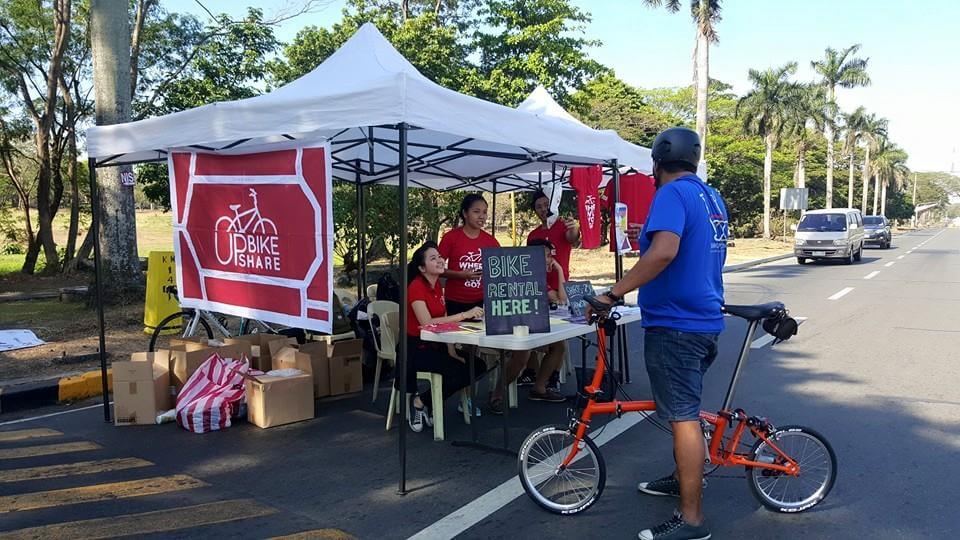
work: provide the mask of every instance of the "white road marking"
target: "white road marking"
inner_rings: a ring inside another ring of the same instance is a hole
[[[855,289],[852,287],[847,287],[827,298],[830,300],[836,300],[844,296],[850,292]]]
[[[873,271],[864,277],[863,279],[868,280],[872,279],[873,278],[881,272],[879,271]]]
[[[0,426],[10,425],[22,423],[56,416],[78,412],[94,408],[102,408],[103,404],[97,404],[75,409],[32,417],[4,422],[0,423]],[[110,405],[114,404],[111,400]]]
[[[410,537],[410,540],[422,540],[444,538],[452,538],[464,532],[525,493],[518,476],[514,476],[476,499],[458,509]],[[594,441],[598,446],[602,446],[643,420],[650,414],[643,412],[638,414],[627,414],[620,418],[612,420],[607,424],[603,431]]]
[[[887,263],[883,266],[887,267],[890,267],[895,264],[895,261],[892,261]]]
[[[751,349],[759,349],[766,345],[770,343],[774,340],[774,336],[769,334],[765,334],[765,335],[753,341],[751,345]],[[803,324],[807,319],[807,317],[795,317],[796,322],[797,320],[798,326]]]
[[[904,258],[904,255],[900,255],[902,256],[898,256],[897,259],[900,260]]]

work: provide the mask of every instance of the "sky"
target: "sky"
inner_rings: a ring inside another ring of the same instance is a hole
[[[722,20],[715,26],[720,41],[710,48],[710,77],[732,84],[735,92],[742,94],[749,90],[748,69],[760,70],[794,61],[798,63],[797,81],[816,80],[810,61],[822,58],[826,47],[841,49],[856,43],[863,45],[858,56],[869,58],[868,71],[873,83],[866,88],[838,89],[837,100],[842,110],[850,112],[859,105],[889,120],[889,137],[909,153],[908,167],[917,171],[960,171],[960,25],[960,2],[953,0],[888,1],[865,0],[723,0]],[[679,13],[645,7],[641,0],[571,0],[576,5],[593,16],[585,28],[586,38],[602,40],[602,45],[588,50],[591,57],[611,68],[627,83],[646,88],[690,85],[695,28],[690,18],[687,0]],[[304,25],[328,26],[339,19],[343,0],[327,0],[322,8],[284,23],[276,32],[279,39],[288,43]],[[209,10],[241,16],[249,4],[263,8],[266,17],[299,2],[295,0],[204,0]],[[168,11],[184,11],[207,17],[195,0],[169,0],[161,2]]]

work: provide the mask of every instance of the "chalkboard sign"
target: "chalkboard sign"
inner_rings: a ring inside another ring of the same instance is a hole
[[[594,296],[595,292],[592,284],[588,281],[569,281],[564,283],[564,289],[568,299],[570,313],[572,317],[580,317],[584,316],[584,308],[586,304],[583,299],[586,296]]]
[[[500,335],[511,334],[515,326],[524,325],[529,328],[529,333],[546,333],[550,331],[549,306],[546,283],[546,263],[544,249],[538,245],[531,247],[499,248],[485,248],[481,250],[483,274],[484,300],[484,320],[486,335]]]

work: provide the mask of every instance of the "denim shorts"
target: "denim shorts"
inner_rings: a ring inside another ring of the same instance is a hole
[[[661,327],[645,328],[644,343],[644,357],[656,406],[657,415],[661,420],[669,422],[697,420],[700,412],[703,376],[716,357],[718,334],[685,332]]]

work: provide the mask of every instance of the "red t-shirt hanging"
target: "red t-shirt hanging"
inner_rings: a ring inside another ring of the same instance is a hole
[[[449,231],[443,237],[438,247],[439,254],[447,261],[447,269],[452,271],[475,270],[482,269],[481,249],[500,247],[499,243],[491,234],[481,230],[476,238],[469,238],[460,227]],[[479,302],[483,300],[483,292],[481,279],[466,280],[458,278],[448,278],[445,287],[445,297],[456,302],[467,303]]]
[[[656,190],[653,177],[638,173],[620,176],[619,193],[620,201],[628,206],[628,223],[645,224]],[[603,196],[604,207],[612,212],[614,206],[613,193],[613,181],[611,180],[606,186]],[[615,231],[613,226],[610,226],[611,251],[615,251],[616,244],[614,235]],[[633,241],[632,246],[635,251],[639,249],[639,245]]]
[[[588,167],[577,167],[571,169],[570,185],[577,191],[577,196],[581,234],[581,247],[585,249],[593,249],[601,246],[600,215],[601,206],[599,202],[599,187],[602,177],[602,170],[600,165]]]
[[[569,279],[569,264],[572,247],[571,243],[566,239],[566,226],[562,219],[558,219],[550,229],[544,229],[543,226],[539,226],[528,234],[527,243],[534,239],[548,239],[554,246],[554,257],[558,262],[563,270],[565,279]],[[559,288],[559,281],[555,272],[549,272],[547,281],[548,287],[555,290]]]
[[[408,313],[407,335],[413,337],[419,337],[420,333],[420,324],[413,309],[413,303],[416,301],[424,301],[430,314],[431,318],[443,317],[446,313],[445,303],[443,297],[443,290],[438,279],[432,288],[427,280],[420,275],[412,281],[408,287],[407,309]]]

